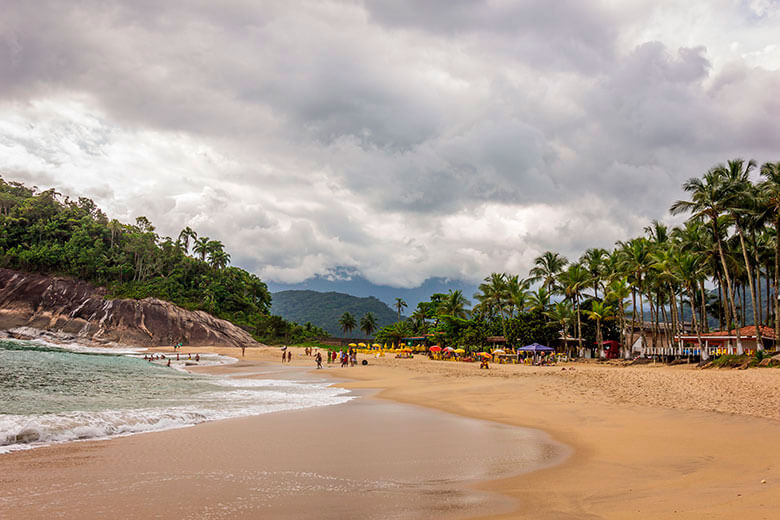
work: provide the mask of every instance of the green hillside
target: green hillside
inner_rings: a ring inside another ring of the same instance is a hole
[[[319,292],[307,290],[291,290],[273,293],[271,313],[302,324],[308,322],[324,329],[330,334],[342,338],[344,334],[339,325],[338,320],[344,312],[349,312],[358,320],[370,311],[374,316],[379,328],[397,322],[397,313],[386,304],[374,297],[367,297],[363,298],[336,292]],[[355,337],[363,337],[362,331],[355,330],[348,336]]]

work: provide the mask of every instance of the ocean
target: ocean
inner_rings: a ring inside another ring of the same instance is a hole
[[[353,398],[347,390],[332,387],[328,381],[265,379],[245,379],[199,375],[184,371],[186,353],[170,367],[165,366],[166,361],[148,362],[138,351],[118,349],[96,349],[75,345],[64,347],[41,342],[0,339],[0,453],[69,441],[99,439],[189,426],[207,421],[343,403]],[[230,362],[231,358],[206,354],[198,364],[216,364]]]

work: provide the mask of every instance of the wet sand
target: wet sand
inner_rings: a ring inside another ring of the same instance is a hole
[[[513,475],[559,461],[568,451],[541,432],[462,417],[415,406],[388,402],[364,396],[346,404],[207,423],[188,428],[112,439],[46,447],[0,456],[0,518],[263,518],[286,519],[403,518],[467,518],[490,512],[498,514],[515,510],[512,498],[472,487],[475,482]],[[312,376],[300,369],[281,368],[251,361],[208,370],[251,377],[289,377],[299,380]]]
[[[364,503],[335,501],[343,518],[405,518],[418,514],[425,518],[447,518],[455,514],[485,518],[572,519],[775,519],[780,508],[780,453],[773,448],[780,431],[780,370],[702,371],[689,367],[617,367],[574,364],[562,368],[491,365],[490,371],[480,371],[476,365],[433,361],[418,357],[411,360],[369,357],[370,366],[340,369],[331,366],[318,373],[344,379],[343,387],[380,389],[377,397],[507,425],[537,427],[574,450],[562,464],[496,481],[486,476],[473,486],[492,493],[474,509],[460,509],[473,500],[467,480],[455,495],[427,491],[420,494],[434,500],[411,501],[418,513],[395,513],[390,509],[363,509]],[[192,465],[194,488],[210,476],[196,472],[227,459],[239,470],[244,459],[256,460],[266,450],[285,451],[254,430],[239,442],[230,440],[236,424],[255,424],[273,415],[204,425],[189,429],[138,436],[102,443],[86,443],[21,454],[14,462],[0,456],[0,518],[10,496],[17,501],[20,493],[50,488],[30,486],[28,478],[46,478],[55,491],[89,475],[87,463],[96,476],[87,478],[93,486],[104,475],[113,475],[127,463],[100,454],[117,453],[126,441],[150,451],[133,464],[142,481],[155,478],[154,472],[144,477],[144,468],[155,467],[155,460],[174,460],[159,469],[161,475],[176,475],[170,468]],[[164,493],[156,491],[161,485],[146,487],[144,499],[152,505],[138,517],[183,518],[219,518],[219,509],[201,509],[195,513],[164,509],[180,488],[171,482]],[[278,348],[247,349],[246,360],[230,367],[196,369],[221,373],[249,370],[258,360],[271,363],[266,370],[273,372],[280,366]],[[253,489],[223,483],[201,499],[195,494],[195,503],[229,505]],[[293,454],[310,444],[318,458],[328,436],[306,420],[295,431],[306,431],[308,443],[294,442]],[[328,467],[366,466],[340,439]],[[188,439],[197,432],[208,432],[219,457],[205,457]],[[370,453],[386,453],[389,461],[406,452],[403,444],[375,442]],[[461,445],[439,452],[418,445],[437,461],[459,461],[463,453]],[[313,369],[314,361],[294,348],[293,365]],[[66,492],[60,495],[62,511],[83,502]],[[176,458],[154,451],[163,438],[168,438]],[[300,504],[294,497],[281,510],[298,519]],[[421,420],[376,420],[377,425],[414,425]],[[237,349],[204,349],[239,357]],[[275,420],[289,422],[290,415],[303,412],[275,414]],[[387,497],[390,504],[406,501],[409,493],[393,498]],[[467,459],[456,467],[471,467],[475,461]],[[490,454],[504,458],[506,452],[494,449]],[[474,431],[467,443],[485,434]],[[277,474],[267,484],[285,481]],[[48,504],[48,496],[31,499]],[[309,488],[303,487],[301,497],[310,496]],[[246,514],[257,519],[276,516]],[[438,490],[456,488],[449,482]],[[138,457],[137,448],[125,457]],[[409,434],[421,441],[429,436]],[[357,480],[368,479],[368,474],[359,474]],[[391,439],[405,438],[397,431]]]

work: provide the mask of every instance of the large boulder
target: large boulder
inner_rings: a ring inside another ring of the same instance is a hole
[[[229,322],[215,317],[203,311],[189,311],[168,302],[153,298],[140,300],[122,299],[106,299],[104,290],[83,281],[0,269],[0,330],[9,330],[24,327],[30,330],[40,330],[89,341],[144,346],[171,345],[181,341],[186,345],[249,346],[258,345],[247,332]]]

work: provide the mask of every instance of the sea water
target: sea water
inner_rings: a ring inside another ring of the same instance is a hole
[[[189,426],[206,421],[295,409],[339,404],[352,399],[347,390],[331,387],[326,381],[300,381],[276,379],[239,379],[191,374],[181,369],[185,364],[186,353],[172,368],[148,361],[135,351],[116,349],[93,349],[76,345],[61,347],[39,342],[0,339],[0,453],[54,443],[79,440],[96,439]],[[224,362],[224,358],[210,356],[202,359],[200,364]]]

